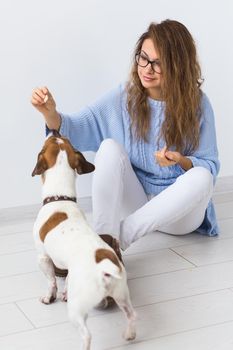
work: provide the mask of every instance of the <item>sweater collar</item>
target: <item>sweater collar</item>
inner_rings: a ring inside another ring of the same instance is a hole
[[[157,100],[153,99],[150,97],[148,97],[148,100],[151,107],[158,107],[163,108],[165,105],[165,101]]]

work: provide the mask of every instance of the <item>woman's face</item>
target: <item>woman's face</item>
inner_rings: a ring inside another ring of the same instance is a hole
[[[160,65],[160,60],[158,54],[155,49],[155,48],[151,39],[145,39],[142,45],[140,56],[138,63],[138,75],[143,86],[147,91],[149,96],[154,99],[162,99],[161,92],[161,83],[162,77]],[[147,59],[153,62],[152,64],[148,63]],[[145,67],[140,66],[141,63]],[[153,64],[153,69],[152,67]]]

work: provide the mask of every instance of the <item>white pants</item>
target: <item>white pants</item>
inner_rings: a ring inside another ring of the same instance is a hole
[[[146,194],[132,167],[127,154],[121,145],[111,139],[107,139],[102,142],[96,155],[95,164],[96,169],[93,175],[93,188],[92,195],[94,228],[98,234],[110,234],[119,239],[121,248],[124,250],[132,243],[149,232],[159,230],[166,233],[177,235],[183,235],[191,232],[198,228],[203,221],[206,209],[213,192],[213,178],[210,172],[206,169],[202,167],[195,167],[188,170],[185,174],[178,177],[176,182],[156,196],[151,196]]]

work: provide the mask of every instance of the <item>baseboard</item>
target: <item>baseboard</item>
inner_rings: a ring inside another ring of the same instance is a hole
[[[232,201],[233,201],[233,176],[223,176],[225,177],[221,177],[217,178],[217,179],[214,191],[213,198],[214,202],[217,203]]]
[[[23,222],[34,221],[36,217],[41,206],[41,204],[34,204],[32,205],[20,206],[8,208],[0,209],[0,227],[2,224],[2,226],[16,223],[20,221],[21,223]],[[78,202],[81,209],[86,213],[91,212],[92,210],[92,204],[91,197],[83,197],[78,199]]]
[[[36,220],[35,219],[41,205],[42,204],[32,204],[34,205],[21,206],[8,208],[0,209],[0,225],[9,224],[9,220],[12,224],[19,221],[23,222]],[[224,177],[219,177],[217,180],[216,185],[214,190],[213,199],[215,203],[221,203],[231,201],[233,201],[233,176],[226,176]],[[87,213],[92,211],[92,204],[91,197],[89,196],[87,197],[83,197],[78,199],[80,207],[83,211]]]
[[[215,189],[215,193],[220,193],[233,192],[233,176],[224,176],[222,177],[218,177],[216,183]]]

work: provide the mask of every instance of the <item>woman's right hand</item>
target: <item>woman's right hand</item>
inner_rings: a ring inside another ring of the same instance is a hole
[[[47,88],[48,87],[42,87],[40,88],[35,88],[32,93],[31,102],[34,107],[45,116],[52,115],[56,112],[56,104],[53,98],[53,97]]]
[[[35,88],[32,93],[31,100],[32,105],[40,112],[42,113],[45,119],[47,126],[51,129],[59,130],[59,129],[61,122],[61,118],[57,111],[56,110],[56,104],[51,93],[50,92],[47,87],[43,87],[39,88]]]

